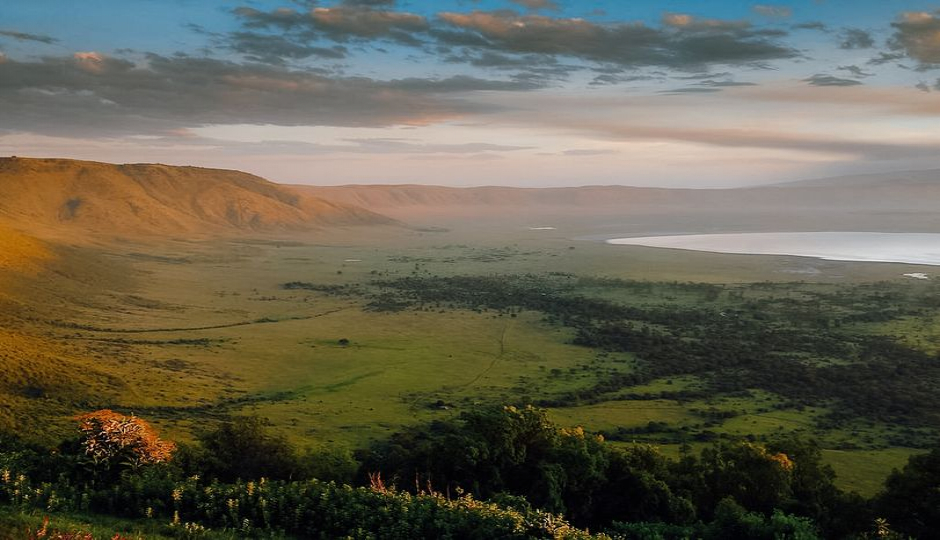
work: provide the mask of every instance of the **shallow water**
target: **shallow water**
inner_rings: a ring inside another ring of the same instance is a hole
[[[940,265],[940,234],[932,233],[821,232],[787,232],[783,233],[754,233],[683,235],[627,238],[618,238],[607,240],[609,244],[630,245],[724,253],[804,256],[839,261],[891,262],[930,265]]]

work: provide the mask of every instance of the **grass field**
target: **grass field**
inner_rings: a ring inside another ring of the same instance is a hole
[[[915,267],[889,264],[844,263],[787,257],[722,255],[609,245],[576,239],[588,230],[476,232],[425,232],[397,229],[371,229],[302,237],[166,243],[158,246],[130,243],[99,254],[104,268],[85,286],[66,291],[67,306],[21,316],[7,326],[20,325],[19,337],[66,349],[55,358],[74,360],[90,392],[70,400],[51,387],[24,394],[26,383],[9,385],[0,418],[12,424],[18,413],[51,411],[55,434],[66,433],[70,414],[84,409],[110,407],[151,418],[170,438],[188,440],[194,431],[229,415],[252,414],[268,417],[276,428],[301,444],[360,447],[410,424],[453,415],[474,404],[535,402],[591,386],[613,374],[629,373],[635,365],[631,354],[606,352],[572,344],[572,329],[548,322],[537,310],[512,313],[431,306],[395,312],[368,311],[362,295],[283,289],[284,282],[301,281],[327,286],[356,286],[395,277],[567,273],[577,276],[637,280],[723,283],[804,282],[828,291],[847,284],[886,280],[907,287],[928,286],[900,276]],[[716,436],[762,436],[793,432],[821,439],[844,485],[868,494],[914,450],[890,446],[890,426],[876,425],[850,430],[820,430],[813,422],[826,408],[793,408],[771,393],[756,391],[747,396],[681,400],[610,394],[603,402],[552,408],[551,415],[558,423],[608,431],[659,426],[631,437],[675,448],[677,436],[692,442]],[[694,306],[704,301],[698,294],[678,292],[642,297],[618,288],[585,285],[578,294],[646,305]],[[866,325],[865,332],[897,335],[935,353],[936,318]],[[701,389],[701,380],[679,376],[629,388],[630,395]],[[845,449],[845,441],[857,440],[856,449]]]

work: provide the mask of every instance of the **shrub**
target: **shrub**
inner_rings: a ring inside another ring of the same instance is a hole
[[[171,458],[176,445],[172,442],[160,439],[155,431],[146,421],[135,416],[125,416],[110,410],[104,409],[85,414],[77,417],[82,435],[82,444],[85,453],[95,465],[103,465],[107,468],[115,464],[127,465],[134,469],[144,465],[168,462]]]

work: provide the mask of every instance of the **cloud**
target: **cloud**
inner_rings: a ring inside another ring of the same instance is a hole
[[[728,80],[722,81],[709,80],[705,80],[699,83],[699,84],[703,86],[719,88],[724,87],[755,86],[755,83],[747,82],[732,81]]]
[[[71,57],[47,57],[35,62],[6,61],[0,64],[0,115],[3,129],[43,133],[86,135],[115,135],[141,133],[163,133],[185,127],[216,124],[249,124],[355,126],[421,125],[494,110],[467,97],[480,89],[509,91],[532,88],[529,82],[485,80],[467,76],[439,79],[405,79],[384,81],[361,77],[334,77],[277,66],[182,56],[169,57],[150,54],[142,65],[88,51]]]
[[[28,33],[10,30],[0,30],[0,36],[4,36],[12,38],[18,41],[30,41],[48,44],[53,44],[59,42],[59,40],[50,36]]]
[[[602,135],[611,140],[626,141],[635,140],[658,141],[679,141],[710,146],[736,148],[755,148],[823,154],[838,154],[877,159],[898,159],[920,157],[931,157],[936,155],[935,145],[924,143],[898,144],[857,140],[847,140],[842,138],[754,129],[734,129],[658,126],[585,124],[576,127]]]
[[[390,138],[367,138],[363,139],[346,139],[346,141],[356,145],[355,152],[374,153],[407,153],[430,154],[477,154],[487,152],[511,152],[530,149],[534,147],[524,146],[501,145],[486,143],[436,144],[418,143],[405,139]],[[332,148],[342,148],[337,145]]]
[[[269,12],[262,11],[251,7],[238,7],[231,12],[241,19],[243,26],[250,28],[262,28],[277,27],[283,30],[289,30],[303,24],[306,18],[305,14],[290,8],[279,8]]]
[[[537,89],[539,86],[524,80],[498,80],[482,79],[465,75],[457,75],[443,79],[407,78],[390,81],[385,84],[390,88],[413,92],[456,93],[479,91],[520,91]]]
[[[742,30],[751,26],[747,21],[734,21],[718,19],[711,19],[701,18],[686,14],[674,13],[667,13],[661,18],[664,25],[682,29],[688,31],[713,31],[722,32]]]
[[[688,70],[711,64],[757,65],[771,60],[798,57],[797,51],[778,42],[787,33],[778,29],[758,28],[743,20],[709,19],[674,13],[666,13],[659,27],[636,23],[597,23],[579,18],[558,17],[532,13],[523,14],[510,10],[459,12],[442,12],[432,19],[416,14],[386,9],[388,2],[343,2],[332,7],[315,7],[305,13],[289,8],[262,11],[251,7],[240,7],[233,11],[243,25],[242,30],[228,34],[223,43],[227,49],[240,53],[248,60],[282,65],[310,57],[337,58],[347,54],[348,50],[329,47],[327,42],[373,44],[384,39],[413,47],[421,54],[430,54],[451,63],[465,63],[484,69],[518,70],[517,79],[526,78],[536,87],[570,77],[573,72],[599,65],[633,69],[654,66]],[[552,3],[545,0],[520,0],[521,4],[534,10],[550,8]],[[597,84],[614,83],[614,77],[602,77]]]
[[[894,53],[880,52],[877,56],[871,59],[866,63],[869,65],[881,65],[894,62],[907,58],[906,54],[900,53]]]
[[[825,31],[829,28],[826,24],[820,21],[811,21],[808,22],[796,24],[792,26],[793,29]]]
[[[601,73],[603,74],[595,76],[589,84],[592,86],[601,86],[643,81],[662,80],[665,78],[659,76],[642,74]]]
[[[573,134],[580,133],[594,141],[684,143],[725,148],[752,148],[806,154],[798,159],[837,161],[847,160],[936,159],[936,135],[931,123],[940,118],[940,103],[935,94],[926,94],[912,88],[864,86],[817,88],[802,84],[781,83],[773,85],[745,86],[709,93],[678,93],[650,96],[598,93],[575,96],[541,93],[529,95],[507,94],[499,96],[498,103],[508,107],[502,117],[513,124]],[[899,121],[904,125],[921,126],[899,136],[892,131]],[[813,118],[811,125],[790,121]],[[864,123],[858,124],[858,118],[866,118]]]
[[[788,18],[792,16],[792,9],[788,6],[765,5],[759,4],[752,7],[752,11],[760,15],[771,18]]]
[[[696,83],[696,85],[663,91],[662,94],[678,94],[711,93],[718,92],[725,88],[730,88],[748,86],[756,86],[756,83],[727,80],[704,79]],[[690,76],[688,77],[679,77],[679,79],[701,79],[701,76]],[[731,74],[714,74],[719,77],[730,75]]]
[[[704,94],[720,92],[720,89],[716,88],[706,87],[684,87],[673,89],[660,91],[659,93],[664,94]]]
[[[314,28],[326,34],[332,39],[340,41],[350,38],[387,38],[405,42],[416,43],[411,33],[424,31],[428,29],[428,23],[425,17],[413,13],[385,11],[352,7],[337,7],[335,8],[315,8],[311,13]]]
[[[940,64],[940,15],[940,11],[932,13],[926,12],[905,12],[898,21],[892,23],[895,31],[890,43],[893,48],[904,51],[910,57],[918,61],[924,66]]]
[[[570,149],[562,152],[561,151],[562,155],[569,156],[589,156],[608,155],[620,153],[616,150],[612,149]]]
[[[558,4],[552,0],[510,0],[511,2],[524,7],[530,10],[556,10],[560,9]]]
[[[470,13],[442,12],[437,16],[449,29],[436,29],[434,35],[441,42],[451,46],[494,51],[503,54],[533,54],[577,58],[588,61],[634,67],[641,66],[663,66],[684,69],[707,64],[743,64],[796,56],[796,52],[774,41],[785,34],[780,30],[754,29],[745,21],[729,21],[714,19],[702,19],[682,14],[667,14],[660,29],[637,23],[598,24],[580,18],[558,18],[539,15],[520,15],[511,11],[475,11]]]
[[[845,28],[839,33],[840,41],[840,48],[845,49],[864,49],[871,48],[876,44],[870,33],[864,30],[856,28]]]
[[[371,2],[347,2],[335,7],[315,7],[305,14],[286,7],[267,12],[248,7],[240,7],[233,11],[247,29],[277,29],[283,33],[267,36],[284,41],[290,39],[306,44],[316,39],[325,38],[336,41],[387,39],[413,45],[421,44],[414,36],[428,30],[428,22],[424,16],[410,13],[386,10],[374,8],[392,5],[388,2]]]
[[[845,71],[853,75],[851,76],[865,78],[863,77],[869,77],[874,74],[866,72],[860,67],[855,65],[847,65],[845,66],[839,66],[837,69],[841,71]]]
[[[503,145],[475,142],[468,143],[434,144],[413,139],[395,138],[347,138],[334,143],[325,144],[294,140],[266,140],[246,142],[184,134],[155,138],[146,140],[147,144],[153,146],[178,146],[199,147],[217,149],[230,153],[242,155],[298,154],[305,155],[342,154],[394,154],[417,155],[471,155],[521,151],[533,148],[526,146]]]
[[[270,35],[249,31],[238,31],[229,33],[227,47],[234,51],[243,55],[248,60],[272,64],[284,64],[286,59],[297,60],[312,57],[316,57],[328,59],[341,59],[346,57],[348,51],[345,47],[337,45],[330,47],[320,47],[290,39],[281,35]]]
[[[852,79],[841,78],[825,74],[816,74],[808,78],[802,80],[808,83],[812,86],[821,86],[825,87],[836,86],[855,86],[863,84],[862,82]]]
[[[358,7],[368,7],[372,8],[377,7],[392,7],[396,4],[396,0],[342,0],[343,5]]]

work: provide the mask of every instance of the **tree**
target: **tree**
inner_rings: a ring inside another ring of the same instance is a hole
[[[700,509],[715,508],[722,499],[730,497],[750,511],[756,511],[769,515],[775,508],[779,508],[792,497],[791,483],[794,463],[786,454],[769,452],[764,446],[742,441],[733,443],[722,442],[702,451],[700,463],[706,488],[699,503]]]
[[[893,471],[886,481],[884,491],[878,496],[876,504],[877,511],[884,517],[893,529],[917,538],[930,539],[940,539],[940,447],[927,454],[911,456],[903,469]]]
[[[204,451],[203,455],[195,457],[195,466],[202,470],[206,476],[228,482],[240,479],[258,479],[263,477],[273,479],[290,479],[300,471],[301,467],[294,448],[284,437],[270,432],[267,428],[268,424],[266,420],[253,416],[249,417],[235,417],[231,421],[220,424],[216,429],[198,435]]]

